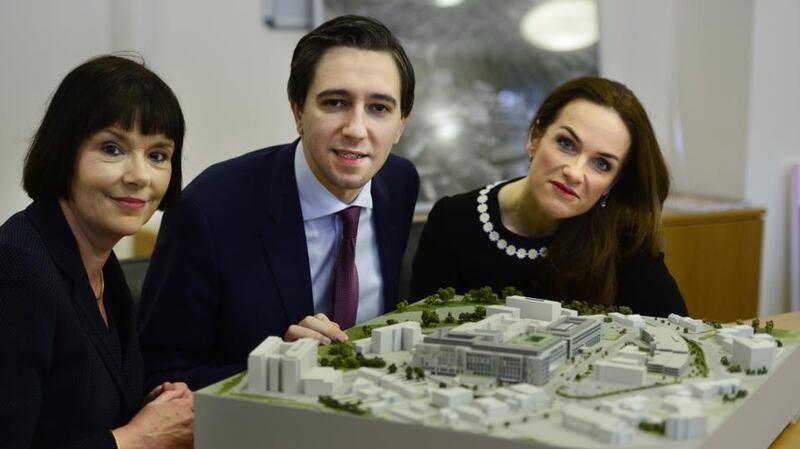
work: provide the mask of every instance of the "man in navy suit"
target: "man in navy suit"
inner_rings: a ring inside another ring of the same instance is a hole
[[[142,293],[141,338],[148,387],[166,379],[186,381],[193,390],[244,370],[248,353],[267,336],[278,335],[290,340],[308,336],[324,343],[347,338],[342,329],[393,309],[398,300],[400,270],[419,187],[419,177],[411,162],[389,153],[401,135],[413,105],[415,73],[402,47],[387,28],[375,19],[344,15],[323,24],[299,40],[292,60],[287,92],[300,139],[292,143],[258,150],[212,166],[185,188],[180,203],[165,214]],[[340,255],[343,228],[353,240],[349,257]],[[352,209],[345,222],[344,209]]]

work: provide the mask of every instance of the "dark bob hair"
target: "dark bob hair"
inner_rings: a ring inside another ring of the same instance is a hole
[[[163,134],[173,141],[175,145],[171,161],[172,172],[167,191],[159,206],[161,210],[176,203],[180,194],[182,183],[181,160],[185,126],[184,118],[176,96],[166,83],[139,61],[121,56],[107,55],[91,59],[71,71],[63,80],[53,95],[45,114],[26,155],[23,173],[23,188],[32,199],[49,198],[69,198],[78,150],[85,139],[104,128],[116,125],[129,131],[138,126],[140,132],[146,135]]]
[[[402,46],[387,27],[376,19],[362,16],[344,15],[327,21],[301,38],[294,50],[287,88],[289,99],[302,109],[318,63],[326,51],[334,47],[347,47],[364,50],[389,52],[396,63],[401,78],[400,107],[402,117],[408,117],[412,109],[414,100],[415,78],[413,67]]]

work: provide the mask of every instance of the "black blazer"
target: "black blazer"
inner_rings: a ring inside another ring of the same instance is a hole
[[[244,370],[249,352],[269,335],[282,336],[290,325],[313,313],[312,289],[304,228],[294,168],[294,156],[297,142],[252,152],[212,166],[200,175],[184,190],[180,203],[165,214],[143,288],[140,321],[143,326],[141,341],[145,363],[147,389],[167,379],[186,382],[193,390]],[[419,186],[418,174],[410,161],[391,155],[372,181],[373,215],[384,287],[385,310],[393,309],[398,300],[400,271]]]
[[[104,299],[112,329],[107,328],[100,314],[74,238],[56,200],[36,200],[27,209],[12,216],[0,229],[0,448],[116,448],[110,430],[128,422],[141,405],[143,368],[133,320],[131,297],[118,261],[112,253],[104,267],[105,289]]]

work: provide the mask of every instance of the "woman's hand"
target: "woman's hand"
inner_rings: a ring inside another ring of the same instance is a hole
[[[147,404],[155,399],[164,392],[169,391],[178,390],[182,390],[186,392],[191,395],[191,392],[186,383],[182,382],[163,382],[163,383],[154,388],[145,398],[143,405]]]
[[[128,424],[112,431],[121,449],[143,449],[156,447],[168,449],[193,448],[193,394],[185,384],[165,382],[150,393],[147,398],[153,397],[131,420]]]

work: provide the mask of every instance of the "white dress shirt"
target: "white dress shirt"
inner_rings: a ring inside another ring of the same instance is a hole
[[[332,318],[332,303],[334,268],[342,235],[342,221],[336,214],[347,207],[354,206],[361,207],[359,219],[355,259],[359,282],[359,302],[356,323],[364,322],[383,313],[383,284],[374,223],[372,219],[373,207],[371,193],[371,180],[364,185],[361,191],[351,204],[343,203],[321,184],[308,166],[301,140],[297,146],[294,162],[295,171],[306,238],[315,313],[323,313]]]

